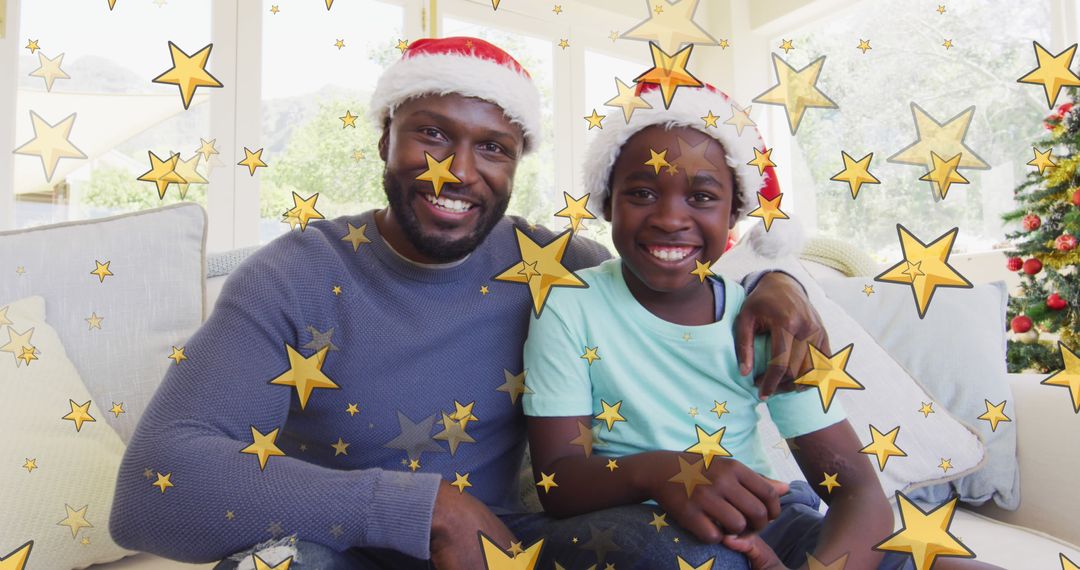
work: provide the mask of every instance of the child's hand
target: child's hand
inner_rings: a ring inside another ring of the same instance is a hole
[[[728,534],[724,536],[722,544],[731,550],[745,554],[752,570],[787,570],[786,566],[781,562],[775,553],[759,535],[755,534],[742,537]]]

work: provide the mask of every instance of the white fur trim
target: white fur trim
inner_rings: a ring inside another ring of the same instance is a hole
[[[767,232],[763,223],[756,223],[745,238],[752,250],[762,257],[774,259],[786,257],[799,256],[805,247],[806,241],[805,231],[801,223],[796,219],[784,219],[772,224],[771,228]]]
[[[456,93],[489,101],[501,107],[508,119],[522,128],[525,135],[525,152],[530,151],[538,146],[541,129],[540,109],[541,105],[539,92],[530,78],[496,62],[462,54],[414,55],[398,61],[382,74],[371,97],[368,114],[378,130],[382,129],[387,117],[391,117],[397,107],[410,99],[424,95]]]

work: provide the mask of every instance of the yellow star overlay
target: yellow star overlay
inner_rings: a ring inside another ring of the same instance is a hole
[[[771,159],[771,153],[774,149],[765,149],[764,152],[760,151],[756,148],[753,148],[755,158],[747,163],[749,165],[756,166],[759,171],[759,175],[763,174],[765,169],[768,167],[775,167],[776,165]]]
[[[296,387],[302,411],[304,409],[313,390],[318,388],[329,389],[340,389],[337,384],[321,371],[330,345],[323,347],[310,357],[305,357],[290,345],[285,343],[290,368],[268,382],[271,384]]]
[[[279,13],[280,9],[279,9],[278,5],[272,5],[271,10],[270,8],[271,13],[275,14]]]
[[[911,107],[918,138],[917,140],[888,158],[887,162],[921,166],[930,171],[934,168],[931,152],[935,152],[942,157],[955,157],[958,153],[962,155],[957,168],[990,169],[989,165],[964,143],[975,110],[974,106],[969,107],[941,124],[930,116],[916,103],[912,102]]]
[[[579,435],[568,442],[573,445],[578,445],[583,448],[586,458],[590,457],[594,443],[591,429],[586,425],[578,422],[577,425]]]
[[[1008,401],[1002,401],[1001,403],[994,405],[988,400],[984,400],[986,408],[986,412],[978,417],[977,419],[990,421],[991,425],[992,431],[996,431],[999,422],[1009,422],[1013,421],[1003,411]]]
[[[89,413],[89,408],[91,404],[90,400],[80,405],[69,399],[70,412],[61,418],[61,419],[74,421],[77,432],[81,431],[81,428],[84,422],[97,422]]]
[[[1080,570],[1078,566],[1062,553],[1059,553],[1059,562],[1061,562],[1062,570]],[[0,569],[2,569],[2,565],[0,565]]]
[[[691,274],[699,277],[701,283],[704,283],[705,279],[714,273],[711,269],[711,261],[707,261],[703,263],[695,259],[696,268],[690,272]]]
[[[9,326],[7,329],[9,339],[8,343],[0,347],[0,352],[10,352],[16,359],[16,363],[17,367],[21,366],[20,359],[25,359],[24,355],[29,351],[32,354],[36,354],[36,348],[30,343],[34,331],[33,327],[22,333],[18,333],[14,328]]]
[[[32,54],[39,49],[39,40],[34,40],[28,39],[28,43],[24,48],[30,50]]]
[[[777,48],[785,50],[785,54],[789,53],[791,50],[795,49],[793,45],[793,40],[781,39],[781,43]]]
[[[650,42],[653,64],[654,66],[634,79],[634,83],[642,83],[655,84],[660,86],[666,109],[670,108],[671,101],[677,89],[682,86],[695,87],[702,87],[703,83],[690,73],[686,68],[693,48],[693,43],[671,55],[670,55],[655,44]]]
[[[1041,381],[1041,385],[1065,387],[1069,389],[1075,413],[1080,414],[1080,357],[1059,340],[1057,345],[1064,364],[1064,369],[1058,371]]]
[[[584,354],[579,357],[587,360],[590,366],[595,360],[601,359],[597,352],[599,347],[591,347],[586,346]]]
[[[159,472],[156,473],[157,479],[153,484],[153,486],[158,486],[162,494],[165,492],[167,488],[175,486],[171,481],[171,473],[163,475]]]
[[[123,407],[123,403],[117,403],[115,401],[109,411],[114,414],[115,417],[119,417],[119,415],[126,412]]]
[[[722,415],[726,413],[730,413],[726,406],[727,402],[718,402],[714,400],[714,407],[710,411],[716,413],[718,418],[722,418]]]
[[[480,540],[485,561],[485,570],[536,570],[540,557],[540,553],[545,539],[540,539],[519,553],[514,554],[500,548],[481,531],[477,531]]]
[[[718,45],[718,41],[692,19],[699,4],[699,0],[682,0],[674,4],[658,4],[658,10],[652,10],[649,17],[622,34],[621,38],[653,42],[669,54],[685,44]],[[645,0],[647,8],[652,0]]]
[[[455,472],[455,480],[451,485],[456,487],[459,489],[459,493],[463,493],[466,487],[471,487],[472,485],[468,479],[470,474],[468,473],[463,475],[459,473]]]
[[[563,10],[561,5],[554,5],[552,12],[556,14],[557,15],[561,14]]]
[[[77,114],[73,113],[53,126],[31,109],[30,114],[35,137],[14,150],[15,154],[40,157],[46,181],[50,183],[59,160],[66,158],[83,159],[88,157],[70,141],[70,136]]]
[[[541,481],[535,484],[540,487],[544,488],[546,494],[550,492],[550,488],[558,486],[554,479],[555,474],[553,473],[549,475],[545,473],[541,473]]]
[[[701,564],[696,566],[692,565],[679,555],[677,555],[678,570],[712,570],[715,561],[715,557],[710,558]],[[676,536],[676,542],[678,539]]]
[[[747,214],[748,216],[761,218],[765,224],[766,231],[770,231],[772,222],[776,219],[789,219],[789,216],[780,209],[780,205],[783,194],[781,193],[772,199],[767,199],[758,191],[757,196],[759,204],[757,208]]]
[[[672,166],[666,161],[666,153],[669,151],[666,149],[659,153],[652,149],[650,149],[651,158],[643,164],[654,167],[655,174],[659,174],[662,168],[668,167]]]
[[[264,470],[268,460],[271,456],[285,456],[285,453],[276,446],[275,442],[280,428],[276,428],[267,434],[263,434],[253,426],[250,426],[253,442],[239,452],[243,453],[256,455],[260,466],[260,470]]]
[[[249,173],[252,177],[258,167],[268,167],[268,164],[262,160],[262,154],[264,150],[261,148],[254,152],[244,146],[245,158],[236,164],[240,166],[245,166],[249,168]]]
[[[358,408],[358,404],[354,403],[349,403],[347,406],[346,413],[350,414],[350,416],[354,416],[358,413],[360,413]]]
[[[272,567],[256,554],[252,554],[255,566],[255,570],[289,570],[293,559],[291,555],[278,564]],[[328,4],[334,0],[327,0]]]
[[[452,420],[459,422],[463,428],[467,426],[468,422],[473,421],[478,421],[477,417],[473,415],[472,410],[475,404],[475,400],[466,405],[463,405],[455,399],[454,403],[455,407],[455,412],[447,416]]]
[[[618,91],[618,95],[607,101],[604,105],[611,107],[616,107],[622,110],[626,123],[629,124],[633,113],[638,109],[650,109],[653,107],[636,93],[636,88],[626,84],[620,79],[616,77],[615,80]]]
[[[360,245],[363,244],[370,243],[370,240],[365,236],[366,224],[363,224],[359,227],[354,227],[351,223],[347,223],[348,229],[348,233],[340,240],[350,242],[355,252],[358,251]]]
[[[1036,147],[1033,146],[1034,158],[1026,164],[1028,165],[1037,167],[1040,175],[1042,175],[1047,168],[1056,167],[1057,163],[1052,159],[1052,148],[1045,151],[1041,151]]]
[[[184,182],[178,183],[181,199],[185,198],[190,184],[207,184],[208,180],[201,175],[197,170],[198,164],[202,157],[200,154],[196,154],[186,161],[181,158],[177,155],[178,160],[175,169],[175,174],[184,179]]]
[[[949,530],[957,503],[957,496],[928,512],[924,511],[917,505],[913,503],[901,492],[897,490],[896,495],[903,524],[903,528],[891,535],[882,542],[874,546],[873,550],[907,553],[912,555],[916,570],[927,570],[931,568],[938,557],[951,557],[974,558],[975,554],[951,534]]]
[[[184,108],[188,109],[197,88],[202,87],[220,88],[224,85],[205,69],[213,46],[212,42],[192,55],[188,55],[170,40],[168,44],[172,60],[173,66],[151,81],[155,83],[175,85],[179,88],[182,98]]]
[[[215,145],[217,140],[215,139],[208,141],[200,137],[200,147],[196,152],[202,156],[204,162],[208,162],[212,155],[220,154]]]
[[[601,403],[603,411],[594,418],[605,422],[608,430],[611,431],[615,422],[622,421],[627,421],[620,413],[620,409],[623,402],[621,400],[612,405],[602,399]]]
[[[56,79],[66,79],[71,78],[60,68],[65,54],[62,53],[55,58],[49,59],[43,52],[38,54],[40,67],[29,74],[29,76],[43,78],[46,84],[47,92],[51,92],[52,85]]]
[[[948,469],[952,468],[951,461],[950,459],[942,458],[940,463],[938,467],[943,469],[943,473],[947,473]]]
[[[869,153],[857,161],[843,150],[842,155],[844,163],[844,169],[829,179],[833,181],[844,182],[848,184],[853,199],[856,199],[859,191],[863,184],[880,184],[880,182],[874,175],[869,172],[869,165],[873,158],[873,152]]]
[[[937,9],[935,10],[940,13],[938,14],[944,15],[946,8],[944,5],[939,5]]]
[[[868,285],[865,285],[862,292],[868,297],[874,293],[874,290],[872,285],[866,284]]]
[[[694,489],[700,485],[708,485],[712,482],[703,474],[702,461],[698,461],[691,464],[682,457],[678,455],[679,469],[679,473],[668,480],[670,482],[683,484],[688,498],[692,495]]]
[[[290,223],[291,229],[295,227],[294,223],[300,225],[302,231],[306,230],[307,223],[313,219],[325,219],[323,215],[314,208],[319,196],[318,192],[305,199],[293,191],[292,195],[294,202],[294,208],[285,213],[285,223]]]
[[[339,50],[345,47],[345,43],[343,39],[337,39],[335,43],[334,42],[334,46],[338,48]]]
[[[912,234],[902,224],[896,224],[901,243],[904,259],[875,277],[875,281],[905,284],[911,287],[920,319],[924,317],[935,292],[939,287],[972,288],[972,284],[947,263],[958,228],[954,228],[940,236],[928,246]]]
[[[725,124],[735,126],[738,136],[742,136],[742,132],[745,127],[753,127],[757,124],[748,117],[753,106],[748,106],[744,109],[740,109],[734,102],[731,106],[732,116],[723,123]]]
[[[159,195],[159,199],[163,199],[169,185],[174,183],[179,184],[188,182],[175,171],[180,157],[180,154],[173,154],[168,159],[163,161],[152,151],[148,151],[149,158],[151,162],[151,169],[137,178],[140,181],[151,182],[155,183]]]
[[[586,193],[582,198],[578,199],[573,198],[570,194],[564,191],[564,199],[566,206],[554,215],[556,217],[564,217],[570,219],[572,230],[575,234],[578,230],[582,219],[596,219],[594,214],[586,208],[591,194]]]
[[[1051,55],[1038,41],[1032,41],[1038,63],[1036,68],[1017,80],[1020,83],[1039,84],[1043,86],[1047,102],[1050,109],[1054,107],[1058,96],[1062,87],[1075,86],[1080,86],[1080,78],[1070,69],[1077,47],[1075,43],[1055,56]]]
[[[489,289],[486,285],[482,285],[480,289],[481,294],[486,296],[490,291],[489,290]]]
[[[927,181],[931,181],[938,189],[941,199],[945,198],[949,189],[953,183],[967,184],[970,182],[956,170],[962,157],[960,153],[946,161],[932,151],[931,154],[934,166],[932,170],[920,178],[920,180]]]
[[[517,398],[523,394],[528,393],[530,394],[534,392],[525,385],[525,379],[527,375],[527,370],[523,370],[520,374],[513,374],[508,370],[504,369],[504,383],[495,389],[500,391],[508,393],[511,399],[512,406],[516,404]]]
[[[5,556],[0,558],[0,570],[24,570],[26,564],[33,546],[33,540],[25,543]]]
[[[564,38],[559,40],[558,46],[564,50],[571,46],[570,45],[569,40]]]
[[[22,353],[16,358],[23,360],[28,366],[32,360],[38,360],[36,355],[37,351],[35,347],[23,347]]]
[[[431,155],[425,151],[425,156],[427,163],[427,169],[422,173],[416,177],[416,180],[432,182],[434,188],[435,196],[438,198],[444,184],[448,182],[457,184],[462,182],[451,171],[453,160],[455,155],[451,154],[442,161],[438,161]]]
[[[477,441],[465,431],[465,425],[467,420],[455,421],[449,414],[442,413],[442,422],[444,430],[431,437],[436,440],[441,440],[448,441],[452,455],[456,455],[456,450],[459,444],[463,442],[468,443],[474,443]]]
[[[395,48],[399,50],[402,54],[407,50],[409,46],[409,42],[406,38],[406,40],[399,39],[396,44]]]
[[[831,474],[823,473],[825,480],[818,485],[821,486],[825,486],[831,495],[833,488],[841,486],[837,479],[838,479],[838,473]]]
[[[951,39],[946,39],[942,44],[947,50],[952,48],[953,47],[953,43]]]
[[[701,118],[705,124],[705,128],[713,127],[714,128],[718,128],[717,122],[720,117],[713,114],[711,110],[709,110],[707,115],[702,117]]]
[[[885,434],[878,431],[876,427],[871,424],[870,427],[873,440],[871,444],[866,446],[860,450],[860,453],[871,455],[876,455],[880,471],[883,471],[888,460],[892,456],[906,457],[908,455],[895,444],[895,440],[900,430],[900,425]]]
[[[32,473],[34,469],[38,468],[36,461],[36,458],[30,459],[32,458],[26,458],[24,464],[21,468],[27,469],[28,473]]]
[[[79,532],[82,528],[93,528],[93,525],[86,520],[85,515],[89,505],[85,505],[79,509],[74,509],[69,505],[65,504],[67,515],[65,519],[57,523],[58,526],[68,526],[71,531],[73,539],[76,538]]]
[[[603,128],[602,123],[603,119],[606,118],[606,115],[601,115],[597,114],[596,109],[594,108],[591,115],[583,117],[588,123],[588,129],[590,130],[595,127],[596,128]]]
[[[827,356],[812,344],[808,343],[813,368],[805,374],[795,379],[796,384],[811,386],[817,386],[824,413],[827,413],[837,389],[864,390],[864,386],[846,372],[846,367],[854,344],[849,344],[832,355]]]
[[[557,287],[587,288],[589,286],[561,263],[571,236],[572,231],[566,231],[552,239],[548,244],[541,246],[515,226],[515,233],[522,259],[493,278],[499,281],[528,284],[532,297],[535,316],[539,318],[551,289]]]
[[[692,182],[695,177],[702,171],[719,171],[722,165],[714,163],[706,157],[709,146],[715,142],[711,137],[704,140],[696,145],[692,145],[680,136],[677,136],[680,154],[677,162],[685,171],[688,181]]]
[[[860,39],[857,48],[858,49],[862,50],[863,54],[864,54],[869,50],[873,48],[870,45],[869,40],[864,40]]]
[[[343,455],[347,455],[347,447],[352,444],[345,442],[339,435],[338,441],[330,446],[334,448],[335,452],[334,456]]]
[[[172,346],[172,352],[168,358],[169,358],[174,360],[174,364],[178,365],[182,360],[188,359],[184,353],[185,347],[180,347]]]
[[[807,560],[808,570],[845,570],[845,568],[849,553],[846,553],[827,565],[822,563],[811,554],[807,554]]]
[[[806,109],[815,108],[834,109],[839,107],[829,97],[818,89],[816,85],[826,58],[823,55],[801,69],[796,70],[774,52],[772,59],[774,70],[779,83],[757,97],[752,101],[772,105],[784,106],[792,136],[796,134]]]
[[[933,403],[932,402],[928,403],[923,402],[921,407],[918,411],[924,414],[924,418],[927,417],[931,413],[935,413],[932,407]]]
[[[727,428],[722,427],[717,431],[710,434],[699,426],[695,425],[697,439],[697,443],[686,449],[685,452],[695,453],[702,456],[705,464],[705,469],[708,469],[714,457],[732,457],[731,453],[722,446],[722,438]]]
[[[356,119],[359,117],[351,115],[351,111],[347,109],[346,115],[338,118],[343,122],[343,128],[350,127],[356,128]]]
[[[608,459],[607,462],[606,467],[610,472],[614,472],[618,467],[617,460],[613,459]]]

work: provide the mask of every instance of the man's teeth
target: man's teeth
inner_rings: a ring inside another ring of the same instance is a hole
[[[651,255],[665,261],[680,261],[688,256],[694,249],[690,247],[649,247],[648,250]]]
[[[426,199],[437,207],[456,213],[462,213],[468,211],[472,206],[472,204],[461,200],[451,200],[444,197],[437,198],[431,195],[425,194],[424,195]]]

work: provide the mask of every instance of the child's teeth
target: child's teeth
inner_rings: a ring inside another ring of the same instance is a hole
[[[678,261],[683,259],[689,255],[693,248],[649,248],[649,252],[655,257],[662,260],[669,261]]]

